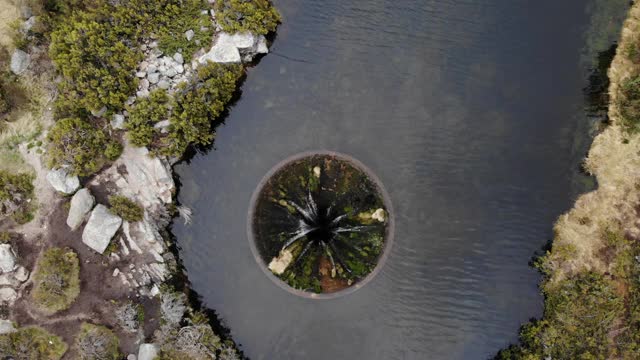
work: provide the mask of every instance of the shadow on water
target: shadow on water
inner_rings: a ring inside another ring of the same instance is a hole
[[[610,123],[608,115],[609,102],[610,100],[609,91],[610,80],[608,74],[609,68],[615,56],[617,48],[617,43],[613,43],[608,49],[598,52],[596,59],[588,77],[588,85],[583,88],[585,100],[585,105],[584,110],[587,121],[590,127],[588,134],[587,148],[583,152],[585,159],[588,154],[589,149],[594,138],[606,128]],[[552,250],[553,244],[553,238],[549,238],[543,246],[533,254],[528,263],[529,266],[540,271],[538,267],[539,263],[546,254]],[[597,179],[586,170],[583,163],[581,164],[579,176],[581,184],[585,184],[581,190],[587,192],[597,189]],[[528,321],[531,322],[538,320],[534,316]],[[497,353],[494,359],[497,359]]]
[[[242,344],[235,342],[231,335],[231,331],[217,311],[207,307],[201,295],[192,288],[186,269],[180,256],[180,249],[177,244],[177,240],[172,231],[173,225],[178,218],[174,218],[168,227],[164,237],[169,239],[169,251],[175,256],[176,262],[176,270],[167,283],[178,291],[186,294],[189,306],[195,311],[204,313],[207,317],[208,323],[211,327],[216,335],[219,336],[223,343],[232,343],[234,348],[236,349],[241,359],[249,359],[242,350]],[[176,189],[180,188],[179,181],[176,176]]]
[[[180,249],[176,238],[173,232],[174,222],[180,218],[176,214],[169,225],[166,230],[165,238],[169,239],[169,250],[175,256],[176,262],[176,271],[171,278],[167,282],[179,291],[184,292],[187,296],[189,304],[195,311],[201,312],[206,315],[215,334],[219,336],[223,342],[232,342],[238,353],[242,359],[249,359],[242,350],[242,344],[235,342],[232,337],[230,328],[226,325],[223,318],[213,309],[207,307],[201,295],[193,289],[189,280],[188,274],[180,255]],[[217,119],[212,122],[212,130],[214,133],[219,126],[224,125],[231,111],[242,97],[242,87],[247,77],[247,69],[250,69],[258,65],[260,61],[265,55],[258,55],[252,62],[245,67],[245,71],[241,78],[237,81],[237,87],[231,99]],[[192,159],[198,155],[205,155],[215,149],[215,136],[210,145],[189,146],[181,158],[172,166],[177,166],[183,164],[191,164]],[[178,200],[182,184],[179,174],[173,170],[173,177],[176,189],[174,197],[176,206],[180,205]],[[275,33],[266,36],[269,44],[273,44],[277,36]]]

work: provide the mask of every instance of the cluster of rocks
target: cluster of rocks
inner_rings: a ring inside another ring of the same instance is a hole
[[[109,183],[113,192],[127,197],[135,201],[145,209],[143,220],[136,222],[122,221],[121,226],[117,223],[117,219],[104,216],[98,217],[103,223],[94,222],[112,228],[118,227],[115,232],[108,231],[107,236],[114,236],[119,245],[117,251],[110,254],[112,261],[126,260],[127,266],[114,269],[112,276],[119,278],[122,283],[138,290],[140,295],[155,296],[159,291],[157,285],[167,278],[171,264],[175,261],[160,232],[159,220],[169,216],[165,207],[172,202],[175,186],[171,172],[170,165],[166,159],[150,156],[147,148],[137,148],[126,144],[122,155],[110,168],[104,171],[90,182],[89,186],[102,186]],[[85,227],[90,226],[91,218]]]
[[[20,296],[20,289],[23,283],[24,283],[28,280],[30,273],[24,266],[17,264],[17,256],[10,244],[0,244],[0,304],[5,304],[12,305]]]
[[[113,276],[119,278],[124,285],[138,290],[140,295],[155,296],[159,291],[157,284],[162,283],[169,274],[169,266],[176,261],[162,238],[158,224],[158,218],[167,217],[166,205],[171,203],[175,187],[169,164],[165,159],[150,157],[147,148],[136,148],[127,144],[120,158],[109,168],[96,177],[89,183],[89,187],[107,187],[110,192],[128,197],[142,206],[145,210],[143,220],[136,222],[129,222],[112,213],[105,205],[97,203],[89,188],[80,188],[79,178],[69,175],[65,169],[51,170],[47,175],[47,179],[53,188],[62,193],[72,196],[66,223],[72,231],[79,229],[86,220],[82,234],[82,242],[97,253],[104,254],[111,243],[115,241],[118,249],[108,255],[114,263],[125,259],[128,266],[117,268],[113,271]]]
[[[170,93],[179,84],[188,80],[192,73],[192,69],[191,65],[185,63],[183,56],[179,51],[174,54],[165,54],[159,49],[156,40],[142,45],[142,48],[145,54],[145,59],[139,65],[136,75],[140,80],[138,90],[135,96],[141,98],[149,95],[149,93],[157,88],[168,90]],[[135,101],[135,98],[130,98],[128,102],[131,104]]]

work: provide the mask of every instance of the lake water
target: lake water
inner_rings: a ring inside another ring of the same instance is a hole
[[[385,0],[351,1],[275,0],[284,17],[270,54],[249,70],[240,98],[219,130],[214,149],[175,167],[182,184],[179,201],[195,210],[192,226],[174,225],[174,230],[191,283],[206,305],[219,313],[248,357],[260,359],[486,359],[517,338],[519,324],[542,313],[542,299],[537,288],[539,274],[527,264],[552,236],[552,222],[570,207],[576,195],[589,187],[589,179],[579,174],[579,163],[589,144],[589,130],[598,117],[586,111],[585,89],[598,52],[608,50],[617,37],[628,2],[600,0],[481,0],[475,1],[425,0]],[[316,149],[338,151],[359,159],[377,174],[389,192],[395,213],[395,242],[384,268],[370,283],[352,294],[332,300],[309,300],[285,292],[266,277],[252,256],[246,233],[250,196],[264,174],[279,161],[298,152]]]

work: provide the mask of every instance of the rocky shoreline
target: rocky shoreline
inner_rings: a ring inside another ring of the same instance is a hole
[[[18,234],[20,238],[0,245],[0,305],[0,335],[15,332],[16,326],[42,326],[71,344],[77,328],[85,321],[97,322],[113,329],[120,339],[120,347],[127,359],[150,360],[160,353],[160,345],[148,340],[162,338],[158,333],[166,324],[171,309],[178,308],[176,324],[184,324],[187,315],[198,309],[199,304],[188,304],[185,296],[176,293],[167,282],[180,273],[168,230],[170,224],[178,213],[186,222],[190,221],[190,210],[176,205],[174,197],[177,191],[172,167],[179,159],[153,154],[146,148],[131,146],[123,131],[129,115],[126,110],[111,116],[112,137],[123,138],[123,151],[118,159],[89,178],[79,178],[63,168],[49,170],[44,164],[42,152],[23,144],[19,146],[20,152],[35,172],[35,192],[41,205],[33,221],[10,230]],[[269,52],[265,36],[247,32],[227,33],[216,23],[214,10],[202,10],[211,12],[211,28],[215,32],[211,46],[204,46],[194,55],[192,63],[187,63],[181,53],[163,54],[156,41],[147,41],[141,46],[145,56],[136,73],[139,83],[136,95],[129,98],[126,105],[132,105],[155,89],[165,89],[171,96],[181,83],[189,81],[197,67],[210,61],[222,63],[251,63],[258,56]],[[43,250],[51,245],[75,249],[80,260],[82,292],[70,308],[54,316],[46,316],[28,301],[34,285],[30,274],[36,272],[35,265]],[[141,221],[127,221],[109,210],[109,197],[120,194],[140,205],[145,210]],[[146,320],[127,331],[113,317],[113,312],[121,309],[118,305],[134,301],[144,308]],[[34,64],[29,53],[16,49],[11,57],[11,69],[17,76],[25,76]],[[218,339],[221,345],[213,353],[202,350],[210,358],[239,358],[241,354],[230,339]],[[178,343],[188,341],[179,337],[201,326],[188,319],[189,325],[177,328]],[[170,124],[165,119],[154,126],[162,132]],[[104,116],[108,109],[104,108],[92,113],[96,117]],[[33,15],[25,18],[24,26],[33,26]],[[64,357],[72,358],[77,350],[71,349]],[[184,35],[189,42],[194,34],[188,31]],[[52,117],[49,108],[44,117]],[[40,137],[46,139],[46,130]]]

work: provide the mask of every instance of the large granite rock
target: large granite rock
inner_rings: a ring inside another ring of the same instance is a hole
[[[61,169],[52,170],[47,174],[46,178],[53,188],[58,191],[67,194],[72,194],[80,187],[80,183],[78,177],[69,175],[66,170],[61,168]]]
[[[215,44],[210,51],[205,54],[198,59],[198,63],[204,64],[209,61],[220,63],[239,63],[242,59],[239,51],[231,39],[231,35],[225,33],[221,33],[218,38]]]
[[[14,271],[16,267],[16,257],[14,252],[9,244],[0,244],[0,273],[5,273]]]
[[[18,296],[17,292],[12,288],[8,287],[3,287],[5,288],[0,288],[0,303],[7,303],[12,304],[17,300]]]
[[[16,331],[16,330],[13,324],[10,320],[0,320],[0,335],[11,333]]]
[[[30,55],[20,49],[16,49],[13,53],[11,57],[10,69],[14,74],[19,75],[23,73],[28,67],[30,63]]]
[[[71,200],[69,212],[66,223],[73,230],[77,229],[81,225],[84,220],[86,216],[93,207],[95,203],[95,198],[91,194],[89,190],[84,188],[75,193]]]
[[[255,55],[268,53],[267,41],[265,37],[261,35],[256,35],[250,32],[246,32],[231,34],[222,31],[218,36],[214,45],[209,52],[198,58],[198,62],[203,64],[209,61],[224,63],[235,63],[243,61],[251,61]]]
[[[82,236],[82,242],[97,252],[101,254],[106,250],[111,240],[122,224],[122,219],[118,216],[111,213],[106,206],[99,204],[94,209],[84,229]]]
[[[122,166],[126,169],[126,174],[122,175],[117,173],[113,174],[114,180],[123,195],[130,197],[139,202],[145,209],[152,210],[151,208],[158,207],[163,204],[167,204],[172,202],[172,198],[175,187],[170,166],[165,159],[150,156],[148,149],[126,146],[121,156],[118,160],[116,169]]]
[[[142,344],[140,346],[137,358],[139,360],[153,360],[158,354],[159,350],[157,345],[155,344]]]

